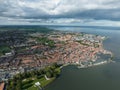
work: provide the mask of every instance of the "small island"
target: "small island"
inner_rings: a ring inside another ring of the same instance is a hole
[[[5,83],[6,89],[7,90],[34,90],[34,88],[43,88],[51,82],[60,75],[61,69],[64,66],[72,64],[73,65],[77,65],[79,69],[80,68],[85,68],[93,66],[100,65],[106,63],[111,62],[113,56],[112,52],[108,51],[103,48],[103,41],[107,38],[104,36],[96,35],[84,33],[83,32],[79,33],[63,31],[53,30],[45,28],[33,28],[35,29],[27,28],[17,28],[13,27],[15,28],[0,28],[0,77],[0,82]],[[40,85],[40,87],[38,87],[34,84],[38,82]]]

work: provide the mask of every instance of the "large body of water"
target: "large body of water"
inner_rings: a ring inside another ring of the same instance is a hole
[[[63,68],[61,73],[60,77],[56,79],[53,83],[49,84],[45,89],[46,90],[120,90],[120,31],[119,29],[111,28],[95,28],[75,27],[50,27],[59,30],[68,31],[79,32],[83,32],[87,33],[101,35],[110,37],[105,41],[104,42],[104,48],[113,52],[115,57],[114,56],[114,61],[115,59],[116,63],[111,63],[103,65],[97,66],[92,67],[83,69],[79,69],[75,66],[68,66]]]

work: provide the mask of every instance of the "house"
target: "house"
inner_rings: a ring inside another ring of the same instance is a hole
[[[1,83],[0,84],[0,90],[4,90],[5,83],[3,82]]]
[[[10,51],[9,53],[5,53],[6,56],[12,56],[12,53]]]

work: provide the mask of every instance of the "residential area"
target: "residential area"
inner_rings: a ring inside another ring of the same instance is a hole
[[[63,64],[80,64],[88,61],[93,62],[97,60],[97,54],[103,53],[101,54],[107,54],[112,55],[112,53],[106,50],[104,50],[103,45],[103,40],[106,38],[103,36],[95,35],[83,33],[64,32],[60,31],[54,31],[45,33],[37,31],[27,31],[22,30],[22,33],[19,29],[18,31],[14,30],[9,31],[5,30],[7,31],[0,31],[0,48],[2,48],[0,51],[0,83],[1,81],[0,88],[1,88],[5,85],[4,82],[6,82],[15,75],[19,73],[29,72],[30,71],[34,70],[38,70],[45,67],[46,66],[48,66],[54,63]],[[4,37],[3,35],[4,32]]]

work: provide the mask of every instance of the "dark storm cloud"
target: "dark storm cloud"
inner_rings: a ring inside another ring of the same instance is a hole
[[[118,0],[0,0],[0,22],[4,20],[5,18],[6,22],[12,19],[14,22],[14,20],[17,21],[17,20],[19,21],[21,20],[26,22],[26,21],[31,23],[36,21],[37,22],[41,22],[41,23],[46,21],[47,22],[57,22],[57,18],[59,20],[63,20],[64,22],[64,19],[68,21],[67,19],[71,19],[72,22],[76,22],[73,20],[81,19],[77,21],[80,21],[85,19],[85,21],[90,19],[99,20],[107,20],[116,21],[120,21],[120,1]]]

